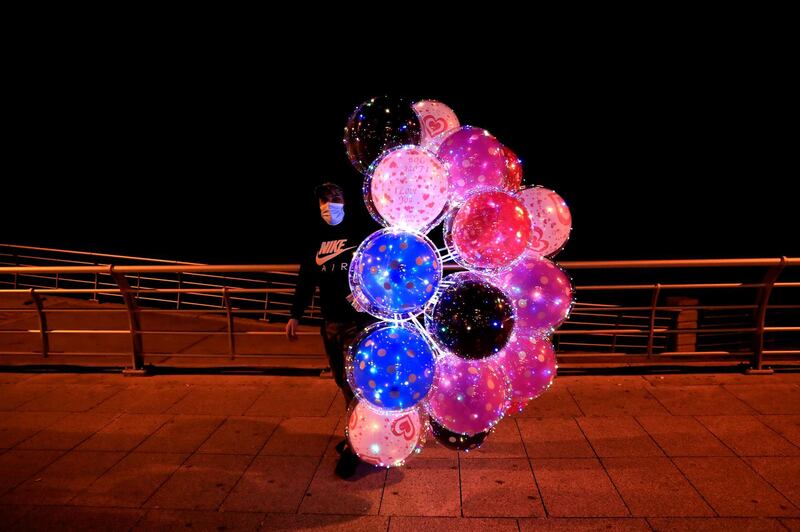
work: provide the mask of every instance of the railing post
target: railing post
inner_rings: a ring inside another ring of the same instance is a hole
[[[762,282],[763,286],[759,290],[757,303],[756,320],[755,326],[756,330],[753,340],[753,358],[750,369],[749,367],[745,373],[752,374],[772,374],[773,369],[763,369],[763,353],[764,335],[766,316],[768,309],[769,301],[773,287],[786,265],[787,257],[781,257],[780,263],[768,269]]]
[[[656,311],[658,300],[660,294],[661,284],[657,283],[654,287],[653,295],[651,301],[651,310],[648,336],[647,355],[649,356],[653,354],[654,334]]]
[[[612,336],[611,353],[615,353],[616,351],[617,334],[615,331],[614,334]],[[622,318],[622,313],[617,311],[614,327],[615,330],[619,328],[620,322]]]
[[[176,310],[180,310],[181,300],[181,293],[180,290],[177,294],[176,303]],[[182,273],[178,271],[177,277],[178,275],[178,289],[181,290],[182,288]]]
[[[665,302],[667,307],[693,307],[680,310],[674,321],[676,330],[686,329],[697,330],[699,321],[699,311],[696,307],[700,302],[699,298],[695,298],[684,296],[667,297]],[[697,333],[677,333],[671,335],[670,346],[670,351],[681,352],[694,352],[697,348]]]
[[[141,376],[147,374],[143,361],[143,353],[140,323],[137,307],[131,288],[124,274],[118,273],[114,270],[114,265],[109,265],[109,273],[118,285],[128,313],[131,339],[131,353],[132,357],[131,366],[123,371],[123,375],[130,376]]]
[[[89,300],[93,302],[98,302],[99,300],[98,294],[99,278],[99,274],[95,272],[94,277],[94,291],[92,296],[93,297]]]
[[[235,359],[235,343],[234,328],[235,324],[233,318],[230,300],[228,292],[228,288],[227,286],[223,288],[223,301],[226,309],[227,319],[227,328],[229,345],[229,349],[231,360]]]
[[[49,354],[49,344],[48,329],[46,315],[43,309],[43,299],[36,293],[34,288],[30,288],[30,294],[33,302],[36,309],[39,323],[39,327],[42,349],[42,357],[47,358]]]
[[[268,306],[269,300],[269,292],[265,292],[264,311],[263,320],[269,322]],[[267,281],[266,286],[267,289],[269,289],[270,285],[269,281]]]

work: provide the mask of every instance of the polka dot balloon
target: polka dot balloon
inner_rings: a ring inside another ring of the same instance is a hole
[[[348,358],[348,377],[351,388],[357,396],[381,409],[394,410],[407,409],[414,406],[426,397],[432,385],[435,371],[434,353],[423,337],[412,326],[400,324],[377,323],[364,330],[357,338],[351,348]]]
[[[350,265],[349,278],[351,291],[358,304],[372,315],[384,319],[403,320],[419,313],[436,292],[442,276],[442,262],[433,244],[423,235],[393,228],[388,228],[372,233],[358,248]]]

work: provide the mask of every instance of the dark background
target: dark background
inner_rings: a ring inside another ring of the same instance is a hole
[[[380,93],[440,100],[453,108],[463,124],[485,127],[522,157],[525,183],[552,187],[566,199],[573,213],[573,234],[559,260],[798,256],[796,193],[789,190],[798,173],[791,155],[797,149],[787,130],[797,128],[789,113],[788,71],[741,61],[737,56],[687,54],[674,59],[645,56],[612,62],[602,57],[545,68],[524,61],[485,63],[470,69],[453,68],[443,85],[425,74],[403,71],[396,78],[377,81],[366,64],[354,72],[345,61],[324,66],[237,63],[175,53],[128,65],[97,56],[55,57],[9,79],[8,156],[3,174],[0,242],[216,263],[255,262],[296,262],[304,239],[319,221],[313,185],[328,180],[342,183],[350,195],[346,213],[365,214],[359,192],[362,178],[348,163],[341,141],[346,118],[359,103]]]

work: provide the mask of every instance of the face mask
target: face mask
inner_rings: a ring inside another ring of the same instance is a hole
[[[320,207],[321,215],[323,220],[330,225],[337,225],[342,222],[344,215],[344,203],[335,203],[329,202],[324,204]]]

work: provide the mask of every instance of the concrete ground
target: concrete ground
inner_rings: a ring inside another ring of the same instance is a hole
[[[343,402],[330,378],[247,375],[163,375],[126,379],[117,373],[0,373],[0,530],[139,530],[189,528],[196,530],[523,530],[800,530],[800,374],[749,376],[735,374],[559,377],[554,386],[522,414],[503,420],[483,448],[466,455],[431,444],[402,468],[387,470],[363,466],[354,480],[344,481],[334,476],[335,449],[343,431]]]

